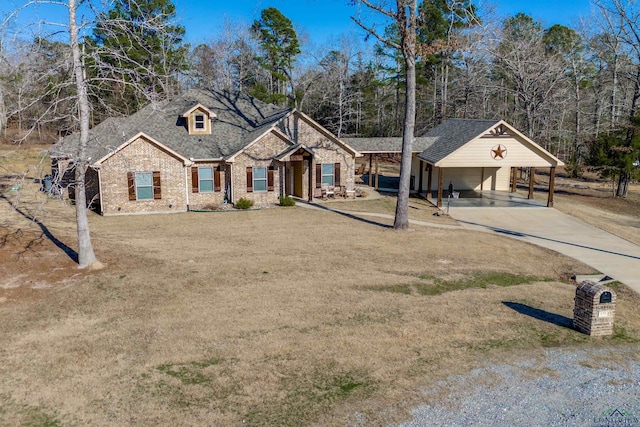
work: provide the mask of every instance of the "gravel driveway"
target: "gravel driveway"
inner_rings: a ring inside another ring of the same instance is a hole
[[[418,426],[575,426],[583,427],[626,426],[640,427],[640,363],[635,356],[640,349],[639,345],[598,349],[552,349],[545,351],[541,357],[529,359],[512,364],[498,365],[477,369],[467,375],[454,377],[430,390],[424,390],[425,400],[439,402],[434,405],[423,405],[413,409],[413,419],[399,425],[403,427]]]

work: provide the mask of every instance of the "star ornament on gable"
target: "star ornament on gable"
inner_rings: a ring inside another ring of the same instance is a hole
[[[507,153],[507,150],[505,146],[501,144],[498,144],[491,149],[491,157],[495,160],[501,160],[505,158]]]

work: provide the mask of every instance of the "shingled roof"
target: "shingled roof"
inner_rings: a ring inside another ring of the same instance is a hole
[[[186,158],[193,159],[223,159],[229,157],[243,148],[293,110],[286,108],[282,108],[259,101],[244,94],[209,90],[192,90],[170,101],[149,105],[128,117],[107,119],[90,131],[87,153],[91,163],[98,161],[139,134],[143,133]],[[199,102],[216,115],[211,124],[211,134],[190,135],[182,114]],[[66,157],[73,158],[79,142],[79,133],[67,136],[48,150],[53,157]]]
[[[481,135],[501,121],[497,120],[480,120],[458,119],[448,119],[443,123],[424,134],[424,137],[433,138],[435,142],[425,149],[418,157],[432,164],[437,163],[473,139]]]
[[[355,138],[341,138],[341,140],[361,153],[367,154],[370,153],[400,153],[402,150],[402,137],[357,137]],[[415,137],[411,152],[421,152],[432,144],[435,140],[435,138],[425,137]]]
[[[443,123],[430,130],[423,135],[414,139],[412,152],[419,153],[418,157],[431,163],[435,163],[453,152],[471,140],[482,134],[490,128],[497,124],[499,120],[448,119]],[[402,137],[366,137],[364,138],[342,138],[343,141],[362,153],[400,153],[402,149]]]

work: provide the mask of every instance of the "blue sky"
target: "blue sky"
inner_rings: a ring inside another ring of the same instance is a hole
[[[305,31],[312,42],[322,44],[346,33],[363,34],[349,18],[356,13],[356,7],[349,5],[349,0],[173,0],[182,24],[187,28],[187,39],[190,43],[197,44],[213,38],[220,30],[225,18],[240,25],[246,26],[258,18],[261,10],[268,7],[276,7],[286,16],[293,21],[296,27]],[[484,9],[486,4],[492,4],[499,16],[512,16],[519,12],[527,13],[547,26],[558,23],[568,25],[576,23],[579,17],[589,15],[591,8],[589,0],[478,0],[474,2]],[[39,19],[64,20],[64,7],[43,7],[39,8]],[[0,18],[17,5],[24,3],[24,0],[0,0]],[[33,12],[23,13],[23,19],[33,19]]]
[[[189,0],[173,0],[182,18],[182,23],[187,29],[189,40],[193,43],[205,41],[219,28],[225,17],[236,22],[250,23],[259,16],[261,10],[268,7],[277,7],[281,12],[309,34],[311,40],[317,43],[322,43],[340,34],[359,31],[349,17],[356,13],[356,6],[349,6],[349,0]],[[519,12],[524,12],[541,21],[547,27],[557,23],[570,26],[577,21],[579,17],[589,15],[591,8],[589,0],[484,0],[475,2],[484,8],[483,4],[492,3],[498,16],[512,16]]]

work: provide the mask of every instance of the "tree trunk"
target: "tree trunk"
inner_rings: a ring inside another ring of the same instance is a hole
[[[80,130],[80,141],[75,161],[75,193],[76,217],[78,241],[78,268],[93,267],[98,267],[99,263],[94,253],[91,241],[88,222],[85,186],[86,174],[88,163],[86,156],[86,152],[89,134],[89,126],[90,112],[86,82],[78,39],[78,30],[76,18],[76,12],[78,5],[75,0],[68,0],[70,41],[73,59],[74,74],[78,99]]]
[[[626,198],[628,190],[629,174],[625,171],[620,174],[616,193],[616,196]]]
[[[412,152],[416,113],[416,58],[415,54],[416,42],[417,0],[403,1],[397,0],[399,14],[404,13],[408,9],[409,16],[404,19],[402,33],[402,51],[406,66],[406,101],[400,174],[400,181],[393,229],[402,230],[409,228],[408,205],[410,190],[410,183]]]

